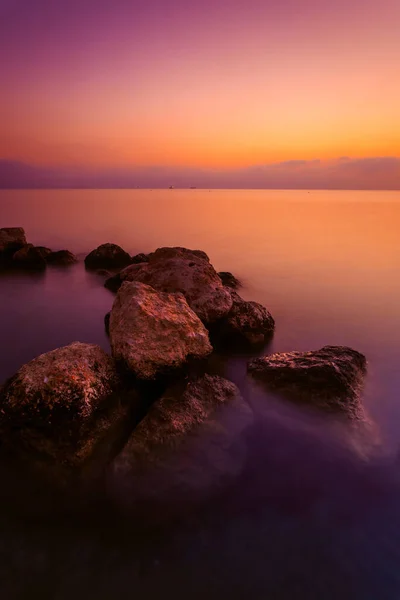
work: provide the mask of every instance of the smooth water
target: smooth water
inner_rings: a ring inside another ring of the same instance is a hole
[[[279,400],[247,380],[246,357],[217,357],[218,371],[237,383],[257,416],[247,443],[247,464],[235,485],[227,492],[181,521],[153,528],[150,521],[139,528],[124,520],[122,525],[101,513],[100,522],[39,520],[20,521],[2,512],[0,548],[0,589],[4,598],[113,598],[123,594],[142,598],[175,597],[214,598],[221,597],[273,599],[398,599],[400,595],[400,463],[398,459],[400,422],[400,234],[400,192],[207,190],[26,190],[0,192],[0,226],[24,226],[29,242],[57,249],[65,248],[83,256],[104,241],[118,243],[131,253],[147,252],[161,246],[177,245],[205,250],[217,270],[230,270],[244,282],[243,297],[264,303],[276,319],[276,334],[267,351],[316,349],[326,344],[348,344],[366,355],[370,365],[363,399],[370,423],[362,433],[326,415]],[[36,355],[76,340],[96,343],[109,350],[102,319],[113,303],[113,295],[102,286],[103,278],[85,271],[82,263],[67,269],[48,268],[44,274],[0,274],[0,383]]]

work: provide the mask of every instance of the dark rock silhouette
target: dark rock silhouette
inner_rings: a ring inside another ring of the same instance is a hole
[[[45,257],[47,263],[51,265],[62,266],[68,266],[74,264],[78,262],[78,258],[74,254],[67,250],[61,250],[59,251],[51,252]]]
[[[131,264],[131,256],[119,246],[111,243],[107,243],[99,246],[91,252],[85,257],[85,266],[89,269],[95,269],[104,268],[106,269],[121,268]]]
[[[144,262],[148,262],[149,258],[149,255],[142,253],[140,253],[134,256],[133,256],[131,260],[132,264],[139,264]]]
[[[8,266],[8,264],[12,259],[13,254],[18,250],[27,245],[27,243],[24,229],[20,227],[14,227],[10,228],[0,228],[0,267]]]
[[[364,355],[348,347],[338,346],[326,346],[316,351],[279,353],[254,359],[248,363],[248,370],[251,375],[264,383],[272,389],[292,399],[308,402],[314,406],[333,412],[341,412],[354,419],[363,418],[363,413],[360,401],[360,391],[366,371],[366,359]]]
[[[218,274],[224,286],[234,289],[241,287],[241,283],[232,273],[228,272],[219,272]]]
[[[30,270],[44,270],[46,267],[46,261],[43,255],[43,251],[39,248],[35,247],[31,244],[28,244],[13,254],[13,266],[19,268]]]

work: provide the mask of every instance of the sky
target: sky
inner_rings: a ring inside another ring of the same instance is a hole
[[[400,188],[400,0],[205,0],[194,2],[187,0],[0,0],[0,187],[78,185],[154,185],[179,182],[234,187],[301,187]]]

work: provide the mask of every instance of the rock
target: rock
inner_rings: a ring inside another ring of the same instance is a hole
[[[366,359],[364,355],[348,347],[338,346],[326,346],[316,351],[279,353],[255,359],[249,362],[248,369],[252,375],[266,384],[272,389],[292,399],[308,402],[316,406],[332,412],[342,412],[351,418],[362,418],[362,410],[360,402],[360,392],[364,376],[366,372]]]
[[[119,380],[113,359],[96,345],[76,342],[37,357],[25,365],[5,384],[0,397],[0,430],[3,438],[17,453],[36,466],[43,469],[49,467],[62,472],[80,470],[100,452],[104,452],[103,443],[107,447],[106,456],[115,441],[113,437],[126,417],[127,411],[115,394],[119,387]]]
[[[116,458],[111,466],[110,485],[111,492],[125,506],[129,507],[140,501],[158,501],[164,508],[166,502],[171,502],[179,514],[189,498],[198,500],[220,489],[241,473],[245,462],[247,450],[243,435],[253,420],[253,413],[234,384],[218,376],[206,375],[197,379],[169,388],[158,401],[153,404],[145,417],[136,428],[123,450]]]
[[[132,264],[138,264],[146,262],[148,262],[149,258],[148,255],[142,253],[136,254],[138,255],[133,256],[131,260]]]
[[[0,265],[6,266],[8,262],[12,259],[13,254],[27,244],[24,229],[20,227],[16,227],[12,228],[0,228]]]
[[[218,275],[221,279],[222,282],[224,286],[234,289],[241,287],[241,283],[232,273],[228,272],[219,272]]]
[[[204,323],[209,324],[225,316],[232,307],[232,299],[229,291],[223,286],[220,278],[208,260],[207,255],[200,251],[193,251],[182,248],[161,248],[150,254],[148,263],[132,265],[124,269],[111,281],[106,281],[106,286],[110,289],[115,288],[124,281],[137,281],[151,286],[158,291],[172,293],[179,292],[184,295],[190,307]]]
[[[28,244],[16,252],[13,256],[13,265],[19,268],[27,269],[32,270],[44,270],[46,267],[46,261],[42,254],[42,250],[33,246],[32,244]]]
[[[131,264],[131,256],[116,244],[107,243],[99,246],[85,257],[85,265],[88,269],[109,268],[121,268]]]
[[[74,264],[78,262],[78,258],[74,254],[67,250],[59,250],[61,251],[50,252],[46,257],[46,262],[49,264],[59,266],[68,266]]]
[[[104,322],[106,334],[109,335],[110,322],[111,312],[111,311],[107,313],[106,314],[104,317]]]
[[[36,248],[40,253],[45,260],[52,252],[53,251],[49,248],[40,246],[36,246]]]
[[[119,273],[112,275],[105,280],[104,287],[105,287],[114,293],[116,293],[121,286],[122,282],[121,278],[120,273]]]
[[[109,271],[105,269],[98,269],[97,271],[96,269],[96,274],[103,277],[110,278],[112,275],[113,274]]]
[[[134,372],[139,379],[152,379],[167,370],[182,366],[190,357],[199,358],[206,356],[212,351],[207,331],[197,316],[189,307],[183,295],[159,292],[147,285],[137,282],[125,282],[119,290],[111,311],[110,324],[110,340],[113,356],[129,370]]]
[[[228,314],[219,324],[216,332],[217,338],[220,342],[237,344],[247,346],[257,346],[265,344],[272,336],[275,328],[275,322],[272,316],[266,308],[257,302],[243,300],[236,292],[232,291],[233,306]]]

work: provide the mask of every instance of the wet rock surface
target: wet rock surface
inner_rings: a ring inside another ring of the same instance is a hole
[[[248,348],[261,346],[271,339],[273,335],[275,327],[275,322],[270,312],[263,306],[256,302],[243,300],[236,292],[232,291],[231,295],[233,302],[232,308],[226,317],[220,322],[215,330],[214,335],[216,343],[226,345],[232,344],[238,347]]]
[[[128,370],[133,372],[139,379],[152,379],[166,371],[180,367],[190,358],[203,358],[212,352],[207,331],[200,320],[188,305],[183,295],[160,292],[149,286],[138,282],[125,282],[119,290],[111,311],[109,327],[111,348],[114,358]]]
[[[121,268],[131,264],[131,256],[119,246],[111,243],[107,243],[99,246],[87,255],[84,260],[86,268],[91,269],[99,269],[101,268],[106,269]]]
[[[105,284],[108,289],[114,290],[124,281],[137,281],[151,286],[158,291],[174,293],[179,292],[184,295],[189,305],[204,323],[211,323],[225,316],[232,307],[232,299],[229,291],[224,287],[220,278],[204,252],[196,250],[192,251],[184,248],[161,248],[149,255],[149,262],[129,266]]]
[[[357,419],[364,417],[360,400],[360,393],[367,365],[365,356],[352,348],[341,346],[326,346],[317,351],[277,353],[252,360],[248,364],[248,370],[251,375],[271,388],[291,399],[300,400],[327,411],[343,413],[350,418]]]
[[[253,413],[241,396],[238,388],[231,382],[219,376],[206,375],[169,388],[152,406],[146,416],[138,425],[124,448],[111,465],[109,481],[112,493],[123,505],[131,505],[138,501],[168,502],[183,495],[188,499],[192,496],[198,498],[218,490],[241,473],[246,456],[244,433],[253,421]]]
[[[96,455],[103,455],[104,461],[118,436],[117,431],[126,421],[129,408],[121,403],[121,396],[115,393],[121,390],[120,380],[112,358],[96,345],[77,342],[39,356],[22,367],[4,386],[0,393],[0,432],[5,446],[35,468],[39,465],[61,479],[69,472],[83,470]]]

